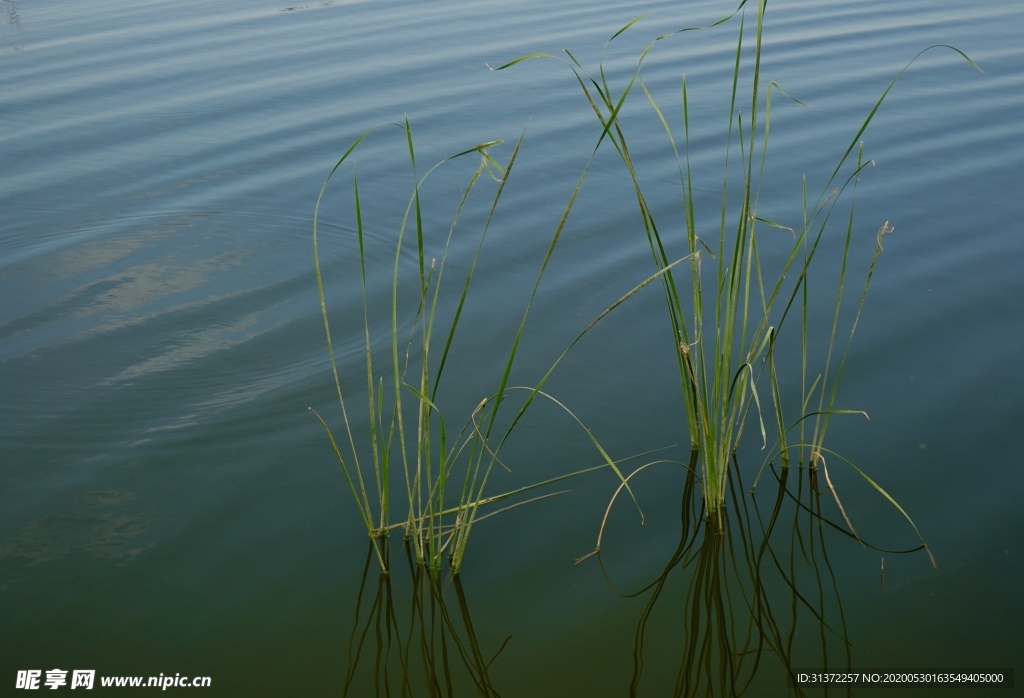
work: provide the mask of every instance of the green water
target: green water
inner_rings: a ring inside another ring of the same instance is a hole
[[[711,22],[732,9],[720,4],[518,4],[240,3],[42,3],[17,0],[0,10],[0,470],[0,683],[14,693],[19,670],[95,670],[98,676],[210,676],[215,695],[430,695],[431,680],[444,695],[628,695],[642,657],[637,695],[672,695],[684,663],[694,565],[670,573],[636,644],[652,591],[626,598],[658,578],[679,544],[683,469],[656,466],[635,481],[646,523],[622,500],[614,508],[602,549],[608,579],[590,553],[617,479],[608,471],[569,482],[570,492],[505,513],[475,529],[460,580],[415,578],[395,537],[390,580],[366,571],[367,539],[312,406],[339,425],[313,273],[311,231],[315,195],[334,162],[366,127],[410,115],[423,164],[489,139],[527,137],[478,270],[444,401],[453,414],[470,409],[495,385],[549,237],[599,131],[569,69],[539,60],[497,74],[486,69],[523,54],[567,48],[592,66],[610,34],[639,13],[651,15],[608,49],[609,79],[628,80],[640,49],[658,33]],[[942,42],[963,49],[986,70],[981,76],[950,52],[930,53],[905,76],[862,139],[875,163],[858,185],[858,227],[868,239],[885,219],[893,223],[847,367],[839,402],[871,414],[832,425],[830,443],[894,495],[914,520],[935,556],[883,554],[830,532],[819,554],[793,555],[826,571],[798,577],[833,629],[844,619],[852,667],[886,669],[1016,668],[1022,657],[1022,547],[1019,341],[1024,333],[1020,197],[1024,56],[1019,47],[1020,9],[1010,2],[914,7],[784,2],[769,7],[763,73],[810,107],[773,102],[772,167],[761,195],[763,215],[785,221],[799,216],[800,176],[816,190],[889,79],[922,47]],[[548,384],[618,459],[666,446],[660,457],[687,461],[685,421],[660,291],[652,286],[581,342]],[[610,148],[595,161],[532,312],[513,381],[533,381],[592,318],[652,271],[620,162]],[[646,81],[676,119],[680,76],[686,72],[691,97],[693,166],[717,172],[722,122],[715,118],[731,68],[734,26],[663,41],[645,62]],[[493,482],[497,491],[599,463],[601,457],[563,414],[545,407],[527,418],[505,455],[514,472]],[[358,166],[367,209],[371,296],[386,305],[397,208],[388,197],[405,164],[404,144],[395,132],[368,143]],[[830,473],[859,535],[886,549],[915,548],[918,538],[894,509],[846,467],[830,460]],[[667,157],[659,127],[639,100],[623,121],[634,126],[633,153],[667,228],[679,221],[675,161]],[[359,310],[345,179],[323,212],[330,307],[339,317]],[[821,668],[821,625],[802,609],[792,641],[798,667]],[[437,179],[426,215],[432,227],[449,223],[464,171]],[[747,695],[788,695],[783,664],[767,649]],[[343,372],[361,381],[361,335],[339,318],[335,340]],[[761,579],[785,638],[793,601],[782,575]],[[971,695],[963,688],[855,687],[854,695]],[[764,458],[755,437],[738,456],[746,489]],[[716,210],[719,180],[695,182],[699,205]],[[750,584],[740,563],[728,573],[737,609]],[[770,479],[748,504],[763,515],[776,499]],[[792,552],[791,524],[771,539],[783,559]],[[829,631],[826,652],[846,662],[843,640]],[[842,518],[827,494],[821,508],[834,521]],[[477,208],[465,215],[467,230],[483,218]]]

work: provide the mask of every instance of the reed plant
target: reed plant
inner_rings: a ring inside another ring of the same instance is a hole
[[[493,391],[486,394],[454,430],[437,402],[485,241],[524,139],[521,135],[504,165],[489,153],[503,142],[490,140],[454,154],[419,175],[411,126],[408,119],[399,125],[407,152],[412,182],[402,219],[395,236],[391,271],[389,321],[381,333],[371,308],[374,291],[368,267],[367,232],[358,175],[353,174],[351,208],[357,252],[351,261],[358,267],[362,304],[363,381],[367,402],[365,416],[361,421],[351,412],[352,385],[347,366],[340,370],[334,348],[320,252],[319,213],[331,181],[377,127],[366,130],[338,159],[321,188],[314,215],[313,244],[316,279],[329,356],[345,434],[340,445],[325,418],[311,408],[325,429],[383,571],[389,569],[387,536],[400,528],[411,543],[419,563],[438,569],[446,558],[453,573],[460,569],[474,524],[503,510],[484,512],[491,505],[519,495],[513,507],[558,493],[523,498],[528,492],[594,470],[609,468],[623,479],[618,466],[568,407],[542,389],[551,369],[535,387],[509,384],[532,306],[572,206],[572,198],[556,224],[500,373],[495,378]],[[552,477],[494,495],[486,494],[495,467],[509,469],[498,455],[536,399],[552,402],[580,427],[601,454],[602,464]],[[445,165],[468,158],[477,158],[447,230],[441,231],[425,222],[422,194],[426,181]],[[454,306],[443,310],[442,295],[458,225],[482,181],[494,184],[473,252],[456,281]],[[524,396],[511,420],[500,415],[501,405],[512,395]],[[404,484],[404,512],[396,515],[395,479]],[[410,247],[414,258],[412,288],[402,261]],[[382,370],[378,353],[382,343],[389,348]]]
[[[869,239],[874,249],[849,319],[851,264],[864,227],[855,221],[853,206],[858,179],[868,164],[860,139],[899,78],[926,49],[920,52],[894,77],[858,127],[815,199],[810,199],[805,178],[796,221],[776,221],[758,212],[768,159],[773,97],[802,104],[761,74],[766,0],[743,0],[734,12],[707,27],[690,27],[657,37],[644,48],[630,77],[616,89],[606,75],[604,51],[593,75],[569,49],[562,56],[540,53],[521,57],[495,68],[500,71],[536,58],[557,58],[569,67],[601,127],[599,141],[610,144],[624,165],[630,193],[654,261],[655,275],[662,285],[692,451],[699,456],[703,496],[708,518],[717,520],[726,499],[729,469],[745,429],[753,424],[768,455],[765,465],[778,458],[784,468],[796,461],[814,470],[825,465],[825,437],[832,416],[865,412],[837,407],[837,395],[848,352],[885,237],[893,228],[886,220]],[[713,216],[698,215],[693,183],[699,178],[709,182],[708,172],[694,172],[691,160],[691,104],[685,75],[680,81],[681,119],[670,119],[643,78],[643,63],[656,44],[677,35],[731,22],[738,28],[726,109],[721,121],[723,163],[720,180],[720,204]],[[684,226],[682,236],[667,234],[660,223],[663,213],[647,196],[641,171],[644,165],[633,157],[622,115],[628,98],[641,93],[665,132],[665,154],[675,159]],[[784,377],[780,377],[779,338],[783,327],[800,339],[798,405],[783,407]],[[833,312],[824,332],[812,328],[811,295],[834,293]],[[827,269],[816,261],[822,248],[839,246],[838,266]],[[605,48],[641,20],[639,16],[614,33]],[[898,508],[895,501],[861,470],[856,471]],[[823,366],[811,366],[812,357],[824,355]],[[957,53],[980,70],[964,52],[946,46]],[[809,274],[820,269],[812,289]]]
[[[452,481],[454,464],[467,455],[479,464],[485,451],[477,419],[487,403],[485,398],[455,434],[451,433],[435,402],[483,242],[519,147],[504,166],[488,154],[500,141],[483,143],[453,155],[419,176],[411,126],[407,118],[399,127],[405,140],[413,185],[395,241],[390,290],[390,319],[383,342],[377,335],[371,312],[371,286],[367,266],[367,233],[358,176],[353,173],[351,201],[357,247],[357,263],[361,289],[365,387],[367,401],[365,418],[354,427],[345,385],[335,356],[319,251],[319,215],[329,182],[377,127],[366,130],[337,161],[321,188],[314,216],[313,238],[316,278],[331,365],[347,443],[346,455],[323,417],[314,411],[326,430],[382,569],[388,570],[386,538],[390,531],[401,527],[412,542],[418,562],[439,565],[442,555],[467,524],[467,512],[480,505],[483,488],[479,471],[467,470],[461,481]],[[476,251],[463,278],[454,313],[445,328],[438,327],[439,302],[450,248],[460,214],[486,174],[497,182],[488,217],[480,231]],[[432,231],[424,222],[421,192],[426,180],[444,164],[470,157],[478,158],[443,243],[440,258],[428,256]],[[404,282],[402,260],[410,246],[415,254],[414,288],[411,299],[400,292]],[[404,484],[405,519],[393,524],[393,481],[397,473]],[[383,372],[375,364],[375,351],[385,341],[390,349]],[[459,498],[452,507],[450,488],[461,489]],[[412,326],[407,337],[400,330],[407,322]],[[368,446],[370,464],[364,466]],[[372,473],[373,487],[366,485]]]

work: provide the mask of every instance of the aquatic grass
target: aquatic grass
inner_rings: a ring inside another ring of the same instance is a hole
[[[804,181],[798,224],[786,224],[759,214],[759,202],[768,159],[773,95],[799,105],[803,104],[761,74],[766,1],[744,2],[733,12],[705,28],[711,28],[735,19],[738,29],[722,129],[721,199],[715,218],[698,217],[693,181],[708,174],[694,172],[691,160],[691,102],[685,75],[680,82],[681,117],[675,126],[643,79],[643,62],[659,42],[703,27],[690,27],[656,37],[641,51],[634,71],[617,90],[612,87],[604,67],[608,46],[643,18],[637,17],[615,32],[605,45],[593,76],[569,49],[561,57],[546,53],[525,55],[496,68],[500,71],[536,58],[555,58],[568,66],[600,125],[599,141],[611,144],[625,168],[629,190],[663,288],[691,447],[701,460],[701,482],[708,519],[716,519],[725,504],[730,463],[738,449],[745,428],[753,422],[764,450],[774,441],[772,452],[787,467],[794,460],[814,470],[824,463],[825,438],[832,416],[866,413],[837,406],[840,380],[885,236],[893,229],[887,222],[881,226],[844,347],[840,339],[853,251],[861,242],[853,206],[858,178],[872,162],[864,159],[860,138],[901,76],[927,49],[919,53],[894,77],[860,125],[812,204]],[[665,152],[676,160],[685,239],[665,234],[658,221],[663,214],[651,204],[641,180],[641,166],[631,153],[622,116],[628,97],[641,91],[665,133]],[[799,322],[801,395],[795,416],[783,409],[783,392],[776,346],[783,327]],[[824,366],[816,372],[809,363],[819,333],[812,325],[811,297],[826,293],[829,283],[835,298],[824,349]],[[839,244],[840,268],[829,271],[816,262],[819,250]],[[669,252],[682,242],[689,264],[676,269]],[[761,252],[770,247],[777,262],[769,266]],[[841,216],[837,206],[849,198],[848,214]],[[976,69],[977,65],[959,49],[944,47],[955,51]],[[871,478],[866,479],[878,492],[891,499]]]
[[[362,302],[363,368],[367,401],[366,418],[356,426],[335,354],[320,259],[318,221],[328,184],[376,128],[366,130],[339,158],[323,184],[314,214],[313,246],[318,291],[331,366],[345,433],[345,454],[324,417],[314,411],[326,432],[382,569],[388,569],[388,547],[383,540],[394,530],[403,529],[420,563],[437,569],[445,558],[454,573],[460,569],[474,525],[498,512],[482,513],[482,508],[582,474],[608,467],[623,480],[619,466],[569,407],[542,389],[558,360],[534,387],[509,385],[512,372],[538,290],[589,166],[589,161],[553,231],[494,390],[483,398],[455,430],[451,426],[437,400],[484,242],[524,139],[521,134],[507,163],[499,164],[489,153],[500,141],[485,142],[450,156],[418,176],[411,125],[407,119],[400,125],[414,182],[396,235],[390,287],[390,316],[385,340],[391,352],[383,372],[375,364],[375,349],[381,343],[371,321],[365,223],[358,175],[352,174],[352,204]],[[600,454],[604,464],[561,474],[498,494],[489,494],[488,486],[495,467],[510,469],[498,455],[529,408],[538,398],[554,405],[576,423]],[[437,257],[427,255],[438,234],[424,223],[422,193],[426,180],[445,164],[475,155],[480,160],[468,179]],[[457,297],[447,322],[441,320],[441,291],[449,264],[449,252],[462,214],[485,174],[496,184],[472,254],[456,287]],[[405,246],[415,248],[415,290],[411,297],[400,290],[407,285],[401,262]],[[404,483],[405,513],[398,523],[393,521],[395,501],[391,483],[398,478]],[[499,419],[499,408],[512,394],[523,395],[522,404],[507,423]],[[609,313],[645,285],[660,276],[658,272],[603,313]],[[553,495],[547,494],[511,504],[517,506]],[[407,338],[400,330],[406,320],[411,326]],[[371,464],[363,465],[368,447]],[[597,320],[579,334],[578,341]]]
[[[404,486],[407,511],[402,525],[413,544],[419,561],[437,565],[449,541],[444,519],[454,515],[456,531],[470,498],[483,491],[467,486],[469,478],[464,479],[458,507],[448,506],[450,481],[456,463],[467,453],[483,452],[474,419],[486,400],[465,420],[457,434],[450,434],[444,417],[435,402],[487,231],[519,149],[521,138],[505,166],[497,162],[488,152],[502,141],[485,142],[447,157],[419,176],[411,126],[407,118],[399,127],[403,133],[414,185],[396,236],[390,290],[389,360],[385,372],[379,373],[374,364],[374,349],[379,344],[372,328],[362,198],[356,173],[352,179],[352,206],[358,250],[367,406],[366,433],[355,433],[333,345],[319,251],[319,214],[330,181],[376,127],[367,130],[344,152],[323,182],[314,214],[313,239],[316,279],[329,354],[349,455],[344,455],[325,419],[317,414],[326,431],[382,569],[387,569],[387,548],[379,542],[392,528],[392,472],[399,469]],[[474,252],[460,286],[454,312],[446,328],[438,328],[440,293],[459,217],[484,174],[498,183]],[[443,165],[472,156],[478,157],[437,257],[427,257],[428,233],[423,214],[421,192],[425,181]],[[415,249],[416,291],[411,304],[400,292],[403,256],[408,234]],[[400,337],[400,326],[411,314],[411,328],[407,338]],[[372,462],[368,468],[361,463],[360,453],[368,445]],[[368,471],[373,473],[375,496],[371,498],[367,485]],[[434,350],[441,352],[435,364]],[[435,332],[444,338],[439,344]]]

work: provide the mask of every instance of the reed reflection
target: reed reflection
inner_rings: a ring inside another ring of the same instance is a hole
[[[469,694],[489,697],[499,695],[492,683],[489,670],[509,641],[507,637],[498,648],[482,648],[471,620],[468,602],[458,575],[445,576],[416,562],[407,543],[403,547],[409,575],[394,575],[375,570],[373,548],[369,549],[356,602],[355,618],[348,644],[349,649],[343,696],[407,696],[411,695],[446,696]],[[411,582],[409,589],[397,587],[407,581]]]
[[[646,600],[636,627],[628,695],[718,696],[763,695],[767,689],[774,695],[805,695],[809,689],[794,684],[794,669],[810,667],[832,671],[852,670],[851,643],[838,580],[829,555],[829,546],[846,540],[880,550],[830,518],[822,508],[822,497],[831,498],[828,488],[819,488],[816,468],[771,468],[775,486],[765,485],[755,494],[745,490],[737,462],[730,469],[730,503],[710,518],[702,506],[697,455],[693,454],[688,465],[683,492],[679,543],[655,579],[634,592],[618,589],[599,552],[595,555],[610,586],[621,596]],[[824,695],[847,695],[851,687],[814,687]],[[882,552],[907,553],[915,550]]]

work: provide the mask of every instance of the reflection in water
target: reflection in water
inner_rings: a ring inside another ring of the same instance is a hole
[[[370,695],[370,685],[375,696],[406,695],[460,695],[471,692],[481,696],[498,696],[489,676],[489,668],[507,644],[508,639],[488,656],[484,655],[470,618],[468,605],[458,574],[446,581],[436,572],[414,562],[409,545],[404,545],[412,587],[408,608],[396,596],[391,573],[378,573],[375,593],[371,591],[372,546],[368,553],[356,604],[355,619],[348,644],[349,652],[343,695],[361,696]],[[452,600],[458,607],[457,615],[453,616],[448,606]]]
[[[132,561],[153,544],[145,539],[153,513],[131,511],[132,504],[138,497],[133,493],[117,490],[87,492],[67,508],[29,522],[14,534],[0,540],[0,561],[9,558],[22,561],[27,567],[62,559],[77,551],[84,551],[101,558],[108,558],[123,562]]]
[[[793,677],[802,670],[853,672],[851,645],[836,573],[829,555],[829,543],[856,543],[884,552],[906,553],[921,550],[885,551],[868,544],[823,511],[821,496],[832,497],[827,487],[819,488],[817,469],[801,467],[771,469],[777,488],[763,486],[756,496],[745,491],[737,462],[730,470],[730,501],[716,521],[705,518],[695,456],[684,466],[688,474],[683,487],[679,544],[654,579],[635,592],[617,590],[600,552],[594,554],[609,585],[618,596],[643,603],[632,640],[632,659],[609,667],[610,694],[642,696],[849,695],[852,686],[797,685]],[[371,574],[372,547],[367,556],[350,638],[344,695],[360,695],[498,695],[489,670],[508,642],[486,649],[480,645],[458,574],[447,579],[415,562],[407,543],[404,548],[408,572],[379,573],[374,591]]]
[[[20,17],[18,13],[17,5],[15,0],[4,0],[6,3],[6,16],[8,24],[20,30]]]
[[[795,668],[840,671],[851,669],[851,646],[835,573],[829,558],[825,533],[833,529],[852,539],[856,537],[824,516],[816,469],[773,469],[778,487],[770,507],[763,508],[764,498],[745,493],[736,462],[730,470],[732,505],[722,510],[721,521],[707,521],[702,510],[695,453],[691,458],[683,494],[682,531],[679,544],[658,577],[637,592],[618,592],[622,597],[647,597],[635,634],[630,695],[721,696],[762,694],[767,684],[774,692],[804,695],[803,688],[792,683]],[[845,689],[833,687],[833,695],[842,695]],[[605,577],[615,588],[602,562]]]

